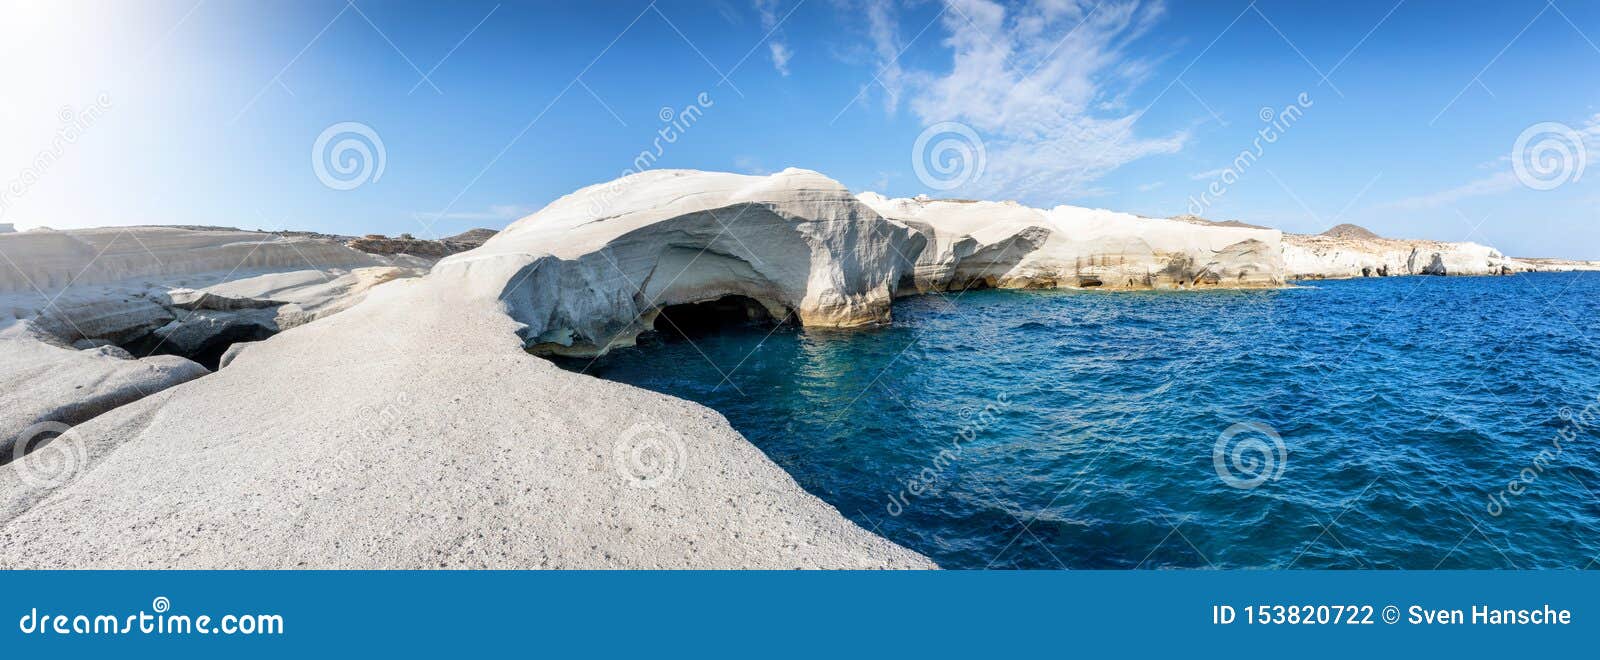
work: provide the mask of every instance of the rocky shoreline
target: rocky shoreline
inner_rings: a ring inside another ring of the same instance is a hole
[[[792,169],[764,177],[677,170],[650,171],[577,191],[490,237],[484,230],[442,240],[250,232],[221,228],[134,227],[1,234],[0,365],[0,567],[320,568],[533,567],[929,567],[928,560],[865,531],[804,490],[712,411],[665,396],[565,372],[527,353],[595,356],[676,325],[733,315],[825,327],[855,327],[887,321],[896,296],[987,287],[1145,290],[1281,287],[1292,280],[1391,275],[1472,275],[1597,268],[1596,263],[1508,258],[1484,245],[1386,239],[1345,226],[1315,237],[1195,218],[1160,219],[1065,206],[1044,210],[1006,202],[888,198],[850,191],[819,173]]]

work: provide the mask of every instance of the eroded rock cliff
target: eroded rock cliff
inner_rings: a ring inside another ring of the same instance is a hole
[[[1528,265],[1506,257],[1494,248],[1470,242],[1449,242],[1384,238],[1356,225],[1341,224],[1319,235],[1285,234],[1283,241],[1283,256],[1289,279],[1328,279],[1404,275],[1502,275],[1534,269]]]
[[[905,293],[981,287],[1036,288],[1176,289],[1203,287],[1249,288],[1283,286],[1283,269],[1279,253],[1280,232],[1270,229],[1148,218],[1109,211],[1066,206],[1043,210],[1008,202],[885,198],[869,191],[859,198],[883,216],[906,224],[928,238],[928,248],[916,256],[914,274]]]
[[[679,170],[649,171],[577,191],[512,224],[477,250],[441,260],[434,272],[463,281],[465,296],[502,302],[510,316],[525,325],[520,333],[531,348],[546,353],[589,355],[632,343],[639,334],[652,329],[663,309],[736,295],[755,301],[769,316],[815,327],[851,327],[886,321],[897,284],[925,243],[925,237],[903,224],[884,219],[837,182],[814,172],[791,169],[767,177]]]

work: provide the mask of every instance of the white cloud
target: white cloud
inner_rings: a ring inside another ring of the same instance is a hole
[[[1140,192],[1149,192],[1165,186],[1164,182],[1158,182],[1147,183],[1136,186],[1136,190]]]
[[[894,173],[879,171],[876,179],[865,189],[887,195],[889,189],[890,179],[898,175]]]
[[[982,137],[988,158],[983,175],[956,191],[965,196],[1030,198],[1047,203],[1098,192],[1092,184],[1115,168],[1147,156],[1179,152],[1188,137],[1185,132],[1142,138],[1133,128],[1141,113],[1116,114],[1128,92],[1146,81],[1153,63],[1128,54],[1129,44],[1143,36],[1165,12],[1160,0],[1042,0],[1010,9],[991,0],[950,0],[939,21],[946,35],[941,44],[952,52],[952,66],[945,72],[899,72],[890,90],[889,110],[893,111],[897,84],[911,92],[909,105],[925,126],[952,120],[968,125]],[[875,23],[872,10],[888,11],[886,2],[869,4],[869,31],[873,33],[881,69],[896,70],[890,60],[898,50],[894,32]]]
[[[903,70],[897,58],[903,49],[894,10],[893,0],[865,0],[869,35],[875,55],[882,68],[877,79],[885,91],[884,98],[884,109],[892,116],[897,111],[905,83]]]
[[[1189,175],[1191,180],[1200,181],[1207,181],[1215,179],[1230,170],[1226,168],[1219,168]]]
[[[788,64],[793,54],[785,43],[777,41],[769,41],[769,47],[770,55],[775,69],[783,76],[788,76],[790,72]]]
[[[1504,193],[1518,188],[1520,184],[1514,173],[1510,171],[1504,171],[1454,188],[1430,194],[1411,197],[1381,205],[1381,207],[1414,210],[1444,207],[1466,198]]]
[[[1414,196],[1383,204],[1378,208],[1387,208],[1417,210],[1444,207],[1468,198],[1501,194],[1524,187],[1514,171],[1506,168],[1511,167],[1514,154],[1506,154],[1488,163],[1480,164],[1479,168],[1502,168],[1495,173],[1453,188],[1429,194]],[[1600,112],[1586,119],[1581,126],[1573,129],[1582,143],[1581,150],[1571,152],[1584,163],[1600,155]],[[1567,139],[1565,143],[1570,144],[1573,140]]]
[[[776,70],[783,76],[789,76],[789,63],[793,55],[793,51],[783,39],[782,31],[776,29],[782,19],[778,12],[778,0],[756,0],[755,5],[760,17],[761,27],[766,32],[771,33],[767,43],[771,59]]]

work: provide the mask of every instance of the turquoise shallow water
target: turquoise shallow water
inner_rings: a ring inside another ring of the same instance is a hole
[[[1594,568],[1600,548],[1600,404],[1600,357],[1600,275],[1590,273],[1474,278],[1405,277],[1307,283],[1307,288],[1275,291],[1167,293],[984,291],[898,300],[892,326],[858,331],[735,328],[687,339],[660,339],[592,361],[565,361],[562,366],[700,402],[718,411],[805,487],[856,522],[952,568]]]

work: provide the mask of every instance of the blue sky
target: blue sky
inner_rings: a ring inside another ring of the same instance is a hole
[[[1576,173],[1600,148],[1600,2],[1364,2],[1059,0],[1011,4],[984,1],[770,0],[567,2],[153,2],[116,4],[0,1],[0,82],[9,93],[0,110],[0,184],[29,179],[5,199],[0,222],[59,227],[159,222],[443,236],[476,226],[499,227],[577,188],[617,177],[655,142],[664,113],[700,104],[700,115],[649,165],[761,173],[793,166],[820,170],[857,191],[1019,199],[1036,206],[1070,203],[1164,217],[1187,212],[1243,151],[1256,152],[1203,207],[1203,215],[1308,232],[1351,221],[1386,235],[1481,241],[1513,254],[1600,258],[1600,172]],[[312,164],[312,147],[327,128],[344,121],[367,125],[383,145],[383,174],[348,191],[325,186]],[[983,169],[948,191],[930,186],[916,173],[914,148],[926,128],[950,121],[983,144]],[[1551,190],[1535,190],[1514,174],[1513,147],[1526,129],[1554,121],[1569,145]],[[1278,111],[1304,98],[1300,113],[1257,151],[1262,108]],[[66,145],[52,144],[67,106],[81,117],[98,100],[107,106]],[[60,155],[41,168],[35,157],[56,147]]]

